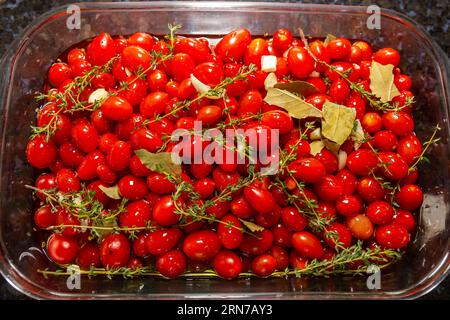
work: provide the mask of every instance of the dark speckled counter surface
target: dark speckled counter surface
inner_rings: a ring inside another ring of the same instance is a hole
[[[390,1],[386,0],[380,1],[335,0],[333,1],[297,1],[304,3],[338,4],[353,5],[364,5],[377,4],[382,7],[399,11],[407,15],[422,25],[425,29],[436,41],[444,50],[448,55],[450,51],[450,34],[449,30],[450,22],[450,2],[446,0],[410,1],[406,0]],[[20,35],[21,30],[34,20],[38,16],[55,6],[76,2],[77,1],[57,0],[0,0],[0,56],[4,53],[6,49],[13,40]],[[450,276],[430,293],[423,297],[423,299],[450,299]],[[0,300],[11,299],[26,299],[26,297],[14,289],[0,276]]]

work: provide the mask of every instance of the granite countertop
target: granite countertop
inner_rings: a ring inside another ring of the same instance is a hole
[[[422,25],[425,29],[436,41],[449,56],[450,50],[450,34],[449,30],[450,22],[450,5],[448,0],[411,1],[405,0],[394,1],[384,0],[379,1],[363,0],[362,1],[354,0],[311,1],[297,1],[304,3],[327,3],[351,5],[367,5],[376,4],[382,7],[392,9],[404,13]],[[53,7],[65,4],[77,2],[74,0],[0,0],[0,56],[3,54],[13,39],[19,35],[20,31],[40,15]],[[434,290],[423,298],[425,299],[450,299],[450,276]],[[26,297],[14,289],[0,276],[0,300],[11,299],[26,299]]]

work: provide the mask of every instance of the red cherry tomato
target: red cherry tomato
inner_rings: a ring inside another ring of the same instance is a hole
[[[197,231],[190,234],[184,239],[183,246],[183,252],[187,255],[189,259],[196,261],[207,261],[211,259],[219,253],[220,249],[220,241],[216,233],[212,231],[208,230],[200,230],[202,231]]]
[[[290,71],[298,78],[306,78],[314,69],[314,60],[309,54],[307,50],[301,47],[295,47],[290,49],[288,53],[287,59],[287,63]]]
[[[238,29],[231,32],[224,36],[216,45],[214,50],[217,55],[225,62],[236,62],[242,59],[245,53],[246,47],[251,41],[251,36],[250,32],[246,29]]]
[[[87,49],[87,54],[90,62],[94,65],[103,65],[107,63],[111,59],[115,56],[116,52],[114,42],[110,35],[106,33],[102,33],[94,38],[90,44]]]
[[[240,273],[243,269],[242,261],[234,252],[227,250],[223,250],[218,253],[214,259],[212,264],[214,269],[219,276],[223,278],[228,280],[236,278]]]
[[[186,258],[181,251],[177,250],[172,250],[158,257],[156,261],[156,267],[157,271],[161,273],[164,276],[168,278],[175,278],[181,275],[185,271],[187,264]]]
[[[292,243],[296,251],[303,256],[307,258],[314,259],[319,259],[323,254],[323,248],[319,240],[316,236],[309,232],[305,231],[301,231],[293,234],[292,237]]]
[[[243,238],[242,223],[235,216],[230,214],[223,217],[218,225],[217,232],[219,239],[223,247],[230,250],[238,248],[242,242]]]
[[[55,262],[61,264],[67,264],[73,262],[75,259],[79,250],[79,246],[76,239],[58,234],[53,234],[48,238],[47,245],[47,251],[50,258]]]
[[[384,225],[377,228],[375,233],[377,242],[383,247],[393,249],[398,249],[402,248],[406,246],[410,240],[410,237],[407,230],[400,224],[393,223],[391,224]]]

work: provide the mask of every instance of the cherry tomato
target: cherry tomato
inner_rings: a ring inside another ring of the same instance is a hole
[[[366,216],[362,214],[359,214],[354,216],[347,220],[347,225],[351,232],[354,237],[359,240],[367,240],[371,237],[372,237],[374,230],[371,220]]]
[[[81,269],[88,270],[92,267],[100,267],[101,263],[100,256],[100,250],[98,246],[96,244],[92,243],[87,243],[81,247],[78,253],[76,260],[77,264],[79,265]]]
[[[240,246],[240,250],[247,254],[256,255],[263,254],[271,248],[274,238],[272,232],[266,229],[257,234],[257,237],[248,234],[244,234],[243,240]]]
[[[212,264],[214,269],[219,276],[223,278],[228,280],[236,278],[240,273],[243,269],[242,261],[236,253],[228,250],[221,250],[215,257]]]
[[[172,250],[158,257],[156,261],[156,267],[157,271],[161,273],[164,276],[168,278],[175,278],[182,274],[185,271],[187,264],[186,258],[182,252],[178,250]]]
[[[354,174],[347,169],[344,168],[337,173],[336,176],[341,182],[343,186],[344,192],[345,195],[349,195],[353,193],[356,189],[357,185],[357,180]]]
[[[323,248],[319,240],[316,236],[309,232],[305,231],[301,231],[293,234],[292,237],[292,243],[294,248],[298,253],[307,258],[314,259],[319,259],[323,254]]]
[[[365,201],[370,203],[371,202],[375,201],[380,200],[385,196],[386,192],[381,185],[375,178],[371,177],[365,177],[358,181],[357,189],[358,193]]]
[[[56,147],[52,141],[47,142],[44,135],[37,135],[27,143],[26,151],[27,161],[34,167],[41,169],[47,168],[55,162],[57,155],[57,151]]]
[[[314,189],[316,193],[322,200],[329,201],[335,201],[342,196],[344,191],[343,186],[339,179],[334,176],[330,175],[326,175],[322,180],[315,184]]]
[[[131,228],[136,227],[145,227],[149,221],[151,217],[151,208],[148,202],[144,200],[137,200],[139,201],[134,201],[127,204],[124,211],[120,213],[119,218],[119,223],[121,227]]]
[[[346,164],[348,169],[353,173],[357,175],[367,176],[378,164],[378,159],[376,155],[370,150],[366,149],[359,149],[348,155]]]
[[[242,242],[243,239],[242,224],[234,215],[229,214],[222,218],[220,223],[218,224],[217,233],[220,241],[223,247],[230,250],[238,248]]]
[[[252,271],[258,276],[263,277],[269,276],[271,274],[275,271],[277,266],[277,262],[276,260],[272,255],[268,254],[261,254],[263,255],[256,256],[253,260],[251,266]]]
[[[349,58],[351,53],[351,45],[350,41],[344,38],[337,38],[330,41],[327,46],[327,49],[329,53],[332,60],[345,60]]]
[[[397,154],[392,152],[380,152],[378,155],[383,165],[382,165],[381,169],[384,175],[388,178],[394,180],[399,180],[405,177],[408,173],[408,166],[406,162]]]
[[[80,190],[81,186],[80,180],[72,170],[64,168],[64,169],[59,170],[56,175],[56,184],[59,191],[63,192],[68,193]]]
[[[48,205],[43,205],[36,210],[34,214],[34,222],[37,227],[41,229],[45,229],[55,225],[56,223],[56,214],[52,212],[51,207]]]
[[[129,143],[125,142],[118,140],[120,141],[116,141],[108,153],[107,160],[108,166],[114,171],[119,172],[127,168],[130,162],[132,154],[132,149]]]
[[[59,156],[65,165],[75,168],[77,168],[83,160],[84,158],[84,154],[79,150],[71,143],[67,142],[59,146]]]
[[[293,121],[289,114],[283,111],[278,110],[274,110],[274,111],[265,112],[262,116],[261,121],[262,124],[267,126],[273,129],[278,129],[280,134],[286,134],[292,131],[293,127]]]
[[[284,207],[281,212],[281,218],[283,222],[283,223],[289,230],[294,231],[301,231],[307,226],[308,222],[307,218],[305,218],[295,207],[287,206],[289,207]]]
[[[363,203],[360,197],[356,195],[343,195],[343,196],[339,198],[336,202],[336,209],[340,214],[345,216],[348,218],[358,214],[362,212],[363,208]]]
[[[253,208],[258,212],[262,214],[269,213],[274,210],[276,204],[271,193],[267,190],[255,187],[244,187],[244,195],[246,199]]]
[[[145,241],[146,243],[146,248],[147,252],[153,255],[160,255],[168,252],[173,249],[180,240],[182,236],[181,230],[177,228],[170,228],[166,229],[163,229],[152,232],[148,234]]]
[[[48,74],[48,82],[55,87],[59,87],[68,80],[72,78],[72,70],[70,66],[65,63],[54,63],[50,68]]]
[[[327,244],[333,249],[340,248],[340,249],[349,247],[351,245],[352,237],[350,230],[342,224],[335,222],[333,222],[330,226],[326,227],[324,231],[324,239]]]
[[[246,29],[238,29],[231,32],[226,35],[219,41],[215,47],[215,53],[225,62],[236,62],[242,59],[245,53],[246,47],[250,44],[251,40],[251,36],[250,32]]]
[[[72,128],[71,136],[73,142],[77,148],[86,153],[92,152],[96,149],[98,145],[99,139],[97,131],[91,124],[87,122],[82,121],[75,124]]]
[[[79,246],[76,239],[58,234],[52,234],[47,241],[47,251],[50,258],[55,262],[61,264],[66,264],[70,263],[74,261],[77,255],[79,250]]]
[[[143,179],[136,177],[132,175],[126,175],[119,180],[118,185],[119,192],[121,196],[130,200],[137,200],[142,198],[146,196],[148,192],[148,188],[146,183]]]
[[[383,247],[393,249],[398,249],[402,248],[406,246],[410,240],[410,237],[407,230],[400,224],[393,223],[391,224],[384,225],[377,228],[375,233],[377,242]]]
[[[261,38],[257,38],[252,40],[250,44],[247,46],[244,57],[244,63],[247,65],[253,64],[257,66],[259,69],[261,66],[261,58],[263,55],[267,55],[269,54],[266,40]]]
[[[130,45],[125,48],[122,52],[122,57],[121,61],[124,67],[128,69],[133,72],[145,71],[150,68],[152,59],[150,54],[144,49],[138,46]]]
[[[408,113],[401,111],[391,111],[383,114],[383,124],[385,128],[391,131],[398,136],[404,136],[411,135],[414,129],[414,122],[412,118]]]
[[[302,79],[308,77],[310,73],[314,70],[314,61],[312,57],[311,57],[306,49],[301,47],[295,47],[290,49],[288,53],[287,59],[287,63],[290,71],[298,78]]]
[[[151,93],[144,98],[140,105],[140,112],[143,116],[148,118],[163,113],[165,109],[169,102],[169,95],[165,92],[157,91]]]
[[[189,38],[177,37],[174,43],[174,51],[177,55],[177,53],[185,53],[191,56],[194,60],[196,64],[198,64],[206,61],[207,57],[210,52],[209,46],[198,39]]]
[[[90,62],[94,65],[103,65],[107,63],[111,59],[115,56],[116,53],[115,48],[114,41],[108,33],[102,33],[94,38],[87,48],[87,55]]]
[[[137,32],[132,35],[128,38],[128,44],[130,45],[134,45],[139,46],[144,49],[148,51],[152,50],[155,43],[155,42],[154,38],[150,35],[146,33],[141,32]]]
[[[413,211],[417,210],[421,207],[423,200],[423,193],[421,189],[416,185],[411,184],[407,184],[402,186],[396,194],[396,199],[401,209],[409,211]]]
[[[184,239],[183,246],[183,252],[187,255],[189,259],[196,261],[207,261],[211,259],[219,253],[220,249],[220,241],[216,233],[212,231],[208,230],[199,230],[201,231],[196,231],[190,234]]]
[[[153,210],[152,219],[158,224],[162,226],[168,226],[173,225],[177,223],[181,217],[180,215],[176,213],[176,206],[180,207],[184,204],[182,200],[178,199],[176,204],[170,195],[168,195],[160,198],[158,202],[154,205]]]
[[[374,61],[384,65],[390,64],[394,66],[395,67],[399,64],[400,60],[400,55],[398,51],[392,48],[383,48],[374,53],[373,57]]]
[[[422,145],[420,141],[417,137],[413,135],[403,137],[398,143],[397,150],[398,153],[401,157],[408,165],[412,165],[422,153]]]
[[[375,201],[370,204],[367,208],[366,214],[372,223],[379,225],[389,224],[392,220],[394,215],[394,210],[392,206],[388,203],[383,201]]]
[[[292,33],[289,30],[285,29],[278,29],[274,34],[272,44],[274,48],[277,52],[282,53],[284,52],[291,46],[293,39]]]

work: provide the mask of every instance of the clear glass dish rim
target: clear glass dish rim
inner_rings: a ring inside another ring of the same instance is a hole
[[[149,293],[138,296],[124,293],[112,294],[72,294],[50,291],[28,280],[11,262],[5,255],[4,241],[0,241],[0,273],[10,285],[20,292],[34,299],[120,299],[133,297],[135,299],[162,299],[166,298],[205,299],[227,299],[232,298],[269,299],[349,299],[414,299],[422,296],[434,289],[450,272],[450,247],[447,248],[447,253],[428,276],[410,287],[400,291],[385,292],[381,291],[352,293],[348,292],[273,292],[238,294],[187,294],[182,293],[168,294]],[[208,11],[217,10],[231,11],[237,9],[252,12],[279,12],[288,11],[311,12],[316,11],[334,13],[346,13],[365,14],[367,6],[357,6],[317,4],[259,2],[242,2],[208,1],[202,2],[186,1],[159,1],[155,2],[86,2],[72,3],[80,7],[82,11],[101,10],[107,11],[151,9],[163,12],[169,10],[173,11],[182,10]],[[6,100],[0,107],[7,105],[9,96],[8,91],[12,73],[13,59],[26,44],[30,36],[46,23],[66,12],[68,4],[55,7],[40,16],[25,28],[0,59],[0,69],[2,73],[0,80],[0,101]],[[449,88],[450,74],[450,65],[448,57],[444,52],[419,24],[405,15],[394,10],[382,8],[381,13],[385,18],[394,20],[408,28],[412,29],[427,45],[439,64],[447,109],[450,107],[449,102],[450,92]],[[0,134],[4,135],[3,123],[0,123]],[[0,152],[4,153],[4,145],[2,145]],[[0,228],[0,240],[2,238]]]

